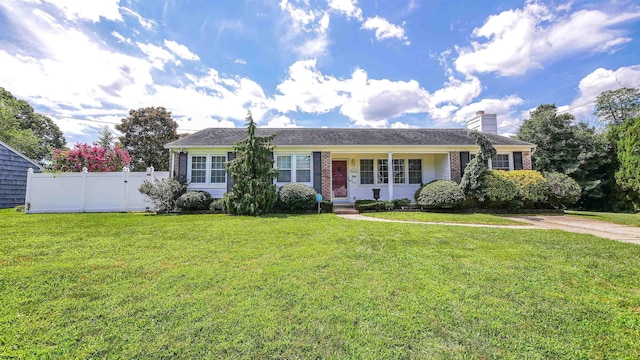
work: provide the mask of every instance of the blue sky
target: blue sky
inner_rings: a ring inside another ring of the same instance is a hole
[[[479,110],[498,114],[500,133],[513,134],[530,110],[543,103],[555,103],[562,109],[574,113],[579,120],[592,121],[593,101],[601,91],[640,84],[640,3],[636,1],[535,1],[317,0],[234,0],[230,1],[194,0],[2,0],[0,10],[0,85],[56,121],[70,143],[92,141],[101,126],[118,123],[133,108],[162,105],[172,112],[181,132],[192,132],[206,127],[243,127],[246,110],[250,109],[259,126],[280,127],[464,127],[466,119]]]

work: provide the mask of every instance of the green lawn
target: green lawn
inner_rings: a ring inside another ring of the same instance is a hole
[[[572,216],[581,217],[589,219],[602,221],[625,225],[637,226],[640,227],[640,214],[620,213],[593,212],[582,211],[565,211],[568,215]]]
[[[345,220],[330,214],[253,218],[218,215],[164,216],[128,214],[24,215],[8,209],[0,212],[0,358],[358,358],[534,358],[640,358],[640,246],[558,231],[475,228],[354,221]]]
[[[408,212],[394,211],[392,212],[384,212],[362,213],[362,215],[378,218],[407,221],[426,222],[442,222],[453,223],[476,224],[507,225],[529,225],[526,223],[512,220],[492,214],[470,213],[443,213],[421,212]]]

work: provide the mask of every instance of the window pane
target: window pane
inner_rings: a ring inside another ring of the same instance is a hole
[[[311,182],[311,171],[309,170],[296,170],[296,182]]]
[[[381,184],[387,184],[388,182],[388,161],[385,159],[382,159],[378,160],[378,183]]]
[[[296,155],[296,169],[311,169],[311,156],[305,155],[307,156],[302,156],[298,155],[297,157]]]
[[[409,183],[412,184],[421,184],[422,182],[422,174],[421,159],[409,159]]]
[[[276,165],[278,169],[286,170],[290,170],[291,168],[291,156],[277,156],[277,165]]]
[[[393,171],[394,183],[397,184],[403,184],[405,181],[404,163],[404,159],[393,159]]]
[[[211,183],[226,183],[226,174],[224,165],[226,161],[226,156],[211,156]]]
[[[365,160],[360,160],[360,178],[361,184],[373,184],[374,182],[374,173],[373,160],[371,159],[367,159]]]
[[[499,154],[492,158],[492,169],[497,170],[508,170],[510,169],[509,164],[509,158],[508,154]]]
[[[206,183],[206,162],[207,156],[192,156],[191,177],[191,183]]]
[[[279,169],[278,174],[277,182],[291,182],[291,170],[280,170]]]

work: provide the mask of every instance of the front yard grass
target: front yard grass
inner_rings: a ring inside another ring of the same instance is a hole
[[[527,223],[511,220],[497,215],[477,213],[446,213],[424,212],[409,212],[393,211],[391,212],[382,212],[362,213],[362,215],[378,218],[386,219],[407,221],[426,222],[458,223],[469,224],[509,225],[528,225]]]
[[[8,210],[0,211],[0,358],[395,358],[640,358],[640,246],[558,231],[433,226],[343,220],[331,214],[250,218],[220,215],[152,216],[141,214],[67,214],[25,215]]]
[[[588,219],[601,221],[613,223],[618,224],[635,226],[640,228],[640,214],[624,213],[591,212],[585,211],[565,211],[567,215]]]

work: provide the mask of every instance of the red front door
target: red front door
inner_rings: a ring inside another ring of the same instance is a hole
[[[332,192],[333,198],[347,198],[347,161],[332,161]]]

